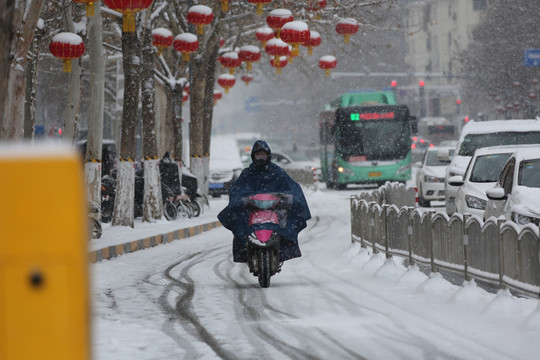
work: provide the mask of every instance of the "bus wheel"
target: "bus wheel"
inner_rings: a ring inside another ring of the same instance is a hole
[[[334,183],[333,183],[329,181],[327,181],[326,184],[327,189],[333,189],[334,187]]]
[[[337,184],[337,189],[340,190],[346,190],[347,188],[347,184]]]

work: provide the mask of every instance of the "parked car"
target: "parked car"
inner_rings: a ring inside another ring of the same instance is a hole
[[[498,146],[494,147],[479,148],[475,151],[464,176],[458,175],[454,176],[449,179],[449,184],[458,187],[456,195],[456,211],[461,214],[471,214],[479,216],[482,220],[487,202],[486,190],[492,188],[495,184],[506,162],[515,150],[515,146]]]
[[[449,184],[449,178],[453,176],[459,175],[463,176],[471,158],[475,150],[482,147],[517,144],[540,144],[540,119],[535,120],[497,120],[477,122],[471,119],[463,128],[458,141],[457,152],[451,160],[450,165],[446,168],[445,179],[445,205],[447,214],[450,215],[456,211],[455,199],[458,188]],[[441,158],[449,159],[449,155]]]
[[[317,177],[319,178],[321,173],[320,168],[320,161],[311,159],[302,153],[297,151],[293,151],[289,155],[279,151],[272,151],[272,161],[281,167],[296,181],[302,185],[313,184],[313,172],[317,172]]]
[[[440,150],[445,150],[452,156],[455,149],[452,147],[448,148],[444,147],[432,147],[425,151],[422,161],[414,164],[418,169],[416,173],[416,184],[418,192],[418,202],[420,207],[429,207],[432,200],[433,201],[444,201],[444,179],[445,169],[451,161],[440,160],[437,155]]]
[[[236,140],[232,138],[222,137],[212,137],[211,147],[209,169],[209,194],[213,197],[217,197],[228,193],[229,186],[237,179],[244,167],[240,158],[240,154]]]
[[[520,225],[533,224],[540,225],[540,192],[540,144],[538,147],[524,148],[516,150],[506,163],[494,188],[487,190],[486,193],[488,199],[484,216],[484,220],[493,217],[504,216],[507,220],[511,220]]]

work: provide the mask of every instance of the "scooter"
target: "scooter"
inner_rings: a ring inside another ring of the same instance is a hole
[[[283,194],[262,194],[251,195],[247,199],[247,207],[249,214],[248,225],[252,231],[247,238],[247,263],[249,268],[253,275],[258,277],[258,282],[262,288],[266,288],[270,286],[270,278],[281,270],[280,254],[280,245],[282,238],[277,231],[283,225],[283,221],[286,217],[287,207],[287,201],[284,201]]]

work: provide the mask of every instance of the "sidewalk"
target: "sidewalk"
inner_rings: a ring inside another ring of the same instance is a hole
[[[228,197],[223,197],[218,199],[210,199],[210,208],[205,207],[203,213],[198,217],[187,219],[178,219],[173,221],[169,221],[165,219],[160,220],[154,223],[143,223],[140,219],[135,221],[134,228],[123,226],[111,226],[111,223],[103,224],[103,233],[101,239],[93,239],[88,242],[89,260],[91,264],[105,259],[109,259],[121,255],[177,240],[193,236],[218,227],[221,225],[217,219],[217,214],[227,205]]]

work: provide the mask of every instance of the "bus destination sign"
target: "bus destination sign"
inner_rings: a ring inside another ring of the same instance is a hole
[[[393,119],[395,116],[395,112],[386,112],[384,113],[351,113],[350,116],[350,121],[369,120]]]

